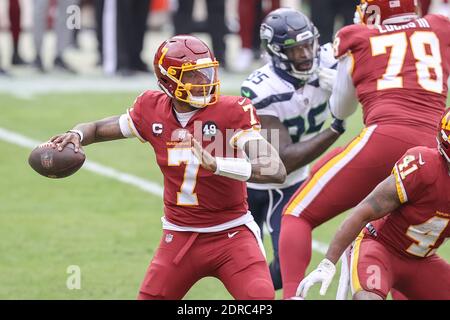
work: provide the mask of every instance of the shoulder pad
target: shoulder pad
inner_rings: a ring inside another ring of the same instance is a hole
[[[357,24],[345,26],[337,32],[333,45],[334,56],[338,59],[342,57],[348,53],[354,51],[359,45],[362,39],[364,39],[366,34],[369,30],[366,26]]]
[[[268,100],[267,99],[274,95],[276,96],[282,94],[289,92],[289,96],[289,100],[293,93],[288,91],[285,83],[272,71],[268,65],[263,66],[263,67],[256,70],[242,83],[241,88],[241,96],[251,99],[255,107],[259,104],[265,105],[264,107],[269,105],[273,98]],[[285,98],[283,101],[287,99]]]

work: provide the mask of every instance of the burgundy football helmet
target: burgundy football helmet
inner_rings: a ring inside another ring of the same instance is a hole
[[[364,24],[370,25],[379,24],[402,24],[418,18],[420,14],[419,0],[360,0],[360,4],[357,7],[357,13],[359,16],[359,20]]]
[[[437,142],[438,140],[438,149],[439,151],[449,163],[450,161],[450,141],[449,143],[450,137],[450,110],[444,114],[444,115],[441,120],[441,122],[438,129]]]
[[[219,64],[211,51],[205,43],[196,37],[189,35],[177,35],[167,40],[161,44],[156,53],[154,59],[154,70],[158,80],[158,84],[165,93],[172,98],[188,103],[193,107],[200,108],[217,103],[219,96],[220,83],[218,79],[218,68]]]

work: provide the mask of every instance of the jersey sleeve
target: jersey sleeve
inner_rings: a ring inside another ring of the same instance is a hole
[[[396,163],[392,171],[395,177],[397,193],[401,204],[419,199],[424,192],[433,184],[437,177],[437,167],[434,158],[426,148],[419,147],[408,150]]]
[[[450,47],[450,19],[447,17],[443,15],[439,14],[430,14],[425,17],[427,21],[428,20],[432,27],[434,32],[438,34],[440,42],[443,43],[446,47]]]
[[[241,86],[241,96],[251,100],[253,102],[255,102],[255,100],[258,100],[258,96],[253,89],[250,83],[247,82],[249,81],[244,81]]]
[[[284,86],[270,70],[267,65],[255,71],[243,82],[241,89],[241,95],[251,100],[252,104],[256,109],[256,113],[260,116],[272,116],[280,118],[281,117],[280,112],[279,103],[290,100],[293,96],[293,92],[289,91],[284,92],[276,88],[284,88]]]
[[[232,136],[229,142],[233,148],[243,149],[244,144],[251,140],[258,140],[263,138],[260,133],[261,127],[260,121],[255,108],[250,100],[246,98],[240,98],[233,104],[231,115],[230,113],[232,129],[234,129],[236,133]]]
[[[252,84],[245,81],[241,87],[241,96],[249,99],[255,107],[257,115],[267,115],[276,117],[280,117],[278,111],[272,104],[273,102],[271,96],[268,97],[259,95],[254,91],[258,91],[254,88],[253,88]]]
[[[271,116],[279,118],[282,118],[282,114],[280,114],[282,108],[279,107],[279,102],[288,101],[293,97],[293,93],[287,93],[283,94],[276,94],[272,95],[261,101],[253,104],[256,110],[257,116]]]
[[[356,50],[361,43],[362,38],[361,34],[365,31],[363,26],[354,24],[356,25],[352,25],[346,26],[339,30],[336,35],[333,44],[334,56],[337,60]]]
[[[134,135],[142,142],[147,141],[145,132],[144,128],[145,128],[144,122],[145,123],[143,106],[143,102],[145,94],[145,92],[137,97],[133,105],[133,107],[127,110],[128,122],[129,128]]]

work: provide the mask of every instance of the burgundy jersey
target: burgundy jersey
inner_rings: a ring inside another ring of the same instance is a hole
[[[405,154],[396,164],[393,170],[395,176],[398,196],[403,205],[386,217],[373,223],[377,233],[376,237],[406,256],[425,257],[432,255],[435,251],[450,235],[450,178],[447,163],[436,148],[432,149],[424,147],[416,147],[408,150]]]
[[[396,124],[414,126],[419,129],[428,131],[434,135],[436,125],[444,111],[448,89],[447,84],[450,66],[450,20],[442,15],[428,15],[403,25],[384,25],[378,26],[352,25],[342,28],[337,34],[334,45],[336,57],[342,57],[347,54],[351,54],[353,61],[352,80],[363,109],[364,122],[366,126],[374,124]]]
[[[216,104],[198,110],[183,129],[174,112],[170,98],[164,93],[157,91],[146,91],[136,99],[134,106],[129,112],[130,124],[133,130],[140,139],[149,142],[155,151],[156,159],[164,177],[164,210],[166,219],[170,222],[179,226],[197,227],[201,228],[218,225],[240,217],[247,212],[248,206],[247,202],[246,183],[240,181],[217,175],[202,168],[192,152],[189,144],[180,143],[188,130],[213,156],[226,157],[244,157],[243,152],[235,148],[237,139],[245,134],[259,129],[260,124],[255,110],[250,101],[241,97],[221,96]]]

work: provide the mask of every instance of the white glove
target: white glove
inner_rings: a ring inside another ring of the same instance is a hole
[[[332,91],[333,87],[337,74],[337,70],[320,67],[319,66],[318,71],[319,85],[321,88],[330,92]]]
[[[336,267],[331,261],[327,259],[323,259],[320,263],[317,268],[301,281],[298,287],[296,292],[296,296],[304,298],[306,297],[309,290],[315,283],[321,283],[320,295],[324,296],[331,282],[336,271]]]

